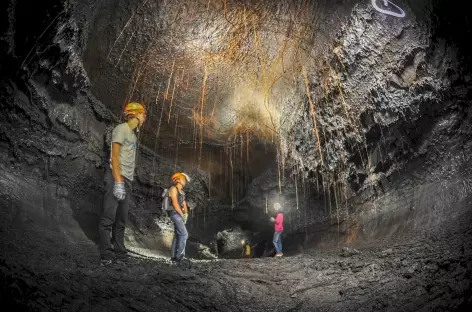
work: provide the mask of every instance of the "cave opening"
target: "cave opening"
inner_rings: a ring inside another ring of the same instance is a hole
[[[471,79],[470,20],[459,8],[441,0],[307,0],[297,1],[251,0],[52,0],[45,2],[6,0],[1,21],[0,52],[0,172],[1,302],[20,310],[135,311],[469,311],[472,306],[472,252]],[[130,101],[145,105],[145,122],[137,125],[135,165],[126,195],[129,201],[123,242],[133,262],[100,266],[100,220],[104,213],[105,176],[109,173],[115,127],[127,121],[122,111]],[[180,171],[192,177],[184,188],[188,211],[185,266],[170,261],[175,222],[163,210],[161,193],[172,186],[171,176]],[[283,208],[282,257],[273,241],[279,218],[277,203]]]

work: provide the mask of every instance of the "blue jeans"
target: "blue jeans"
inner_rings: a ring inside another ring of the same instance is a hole
[[[273,239],[273,243],[275,247],[276,252],[277,254],[282,253],[282,231],[275,231],[274,234]]]
[[[171,250],[171,258],[177,260],[181,260],[185,256],[185,252],[186,242],[188,238],[188,233],[182,217],[177,213],[177,212],[173,211],[168,214],[172,220],[174,224],[174,233]]]

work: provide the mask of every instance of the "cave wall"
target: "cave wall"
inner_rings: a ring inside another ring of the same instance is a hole
[[[287,119],[280,145],[293,176],[301,176],[310,181],[313,189],[316,182],[321,183],[321,195],[332,209],[329,217],[332,228],[324,234],[317,233],[314,242],[320,244],[352,244],[414,237],[418,234],[434,235],[440,232],[445,233],[460,225],[465,234],[468,224],[460,219],[470,220],[470,128],[471,86],[468,50],[458,36],[447,36],[469,26],[466,20],[450,22],[455,12],[436,2],[424,2],[424,7],[402,4],[407,16],[402,19],[381,14],[365,3],[358,3],[339,27],[331,44],[324,48],[308,86],[313,105],[311,110],[308,96],[302,109],[287,104],[286,113],[293,119]]]
[[[120,122],[120,118],[93,95],[89,76],[83,66],[82,55],[89,29],[87,18],[93,17],[94,3],[51,2],[47,5],[41,5],[36,12],[26,12],[32,3],[11,0],[7,17],[14,31],[5,31],[2,40],[2,77],[0,83],[0,109],[5,112],[0,119],[0,167],[1,195],[5,203],[15,203],[22,211],[13,212],[2,209],[2,213],[10,215],[6,220],[19,219],[18,226],[26,219],[52,226],[79,225],[83,233],[91,240],[97,239],[98,217],[102,210],[103,186],[103,175],[108,162],[111,130]],[[193,179],[188,188],[187,194],[192,207],[197,210],[208,203],[208,177],[203,170],[190,170],[189,166],[172,159],[162,158],[142,144],[138,149],[137,166],[129,217],[129,235],[146,235],[158,232],[166,223],[160,208],[162,188],[169,186],[170,175],[176,170],[187,170]],[[49,26],[35,15],[47,11]],[[22,27],[28,21],[38,23],[34,29]]]

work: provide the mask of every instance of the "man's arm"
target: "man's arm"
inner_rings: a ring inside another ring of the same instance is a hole
[[[281,221],[282,217],[282,214],[279,213],[276,217],[275,219],[275,223],[276,225],[280,225],[282,220]]]
[[[127,125],[125,123],[114,128],[112,134],[112,155],[111,159],[112,163],[112,172],[115,182],[123,182],[123,179],[121,175],[120,164],[120,159],[121,145],[125,142],[126,136],[126,129]]]
[[[187,203],[188,202],[184,201],[183,210],[183,214],[188,214],[188,210]]]
[[[116,142],[112,144],[112,155],[111,159],[112,167],[112,171],[113,177],[116,182],[123,182],[123,179],[121,175],[120,165],[120,161],[119,158],[120,154],[121,144]]]
[[[176,188],[177,187],[172,187],[169,191],[171,199],[173,206],[177,213],[181,216],[183,216],[182,208],[180,206],[178,202],[178,192]]]

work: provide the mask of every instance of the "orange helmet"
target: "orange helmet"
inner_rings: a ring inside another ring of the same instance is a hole
[[[185,179],[188,184],[191,180],[190,178],[187,174],[180,172],[176,172],[178,173],[174,173],[171,178],[172,182],[176,182],[177,179],[181,178],[185,178]]]
[[[145,109],[144,105],[136,102],[129,102],[124,108],[124,114],[127,119],[130,117],[140,113],[145,113]]]

